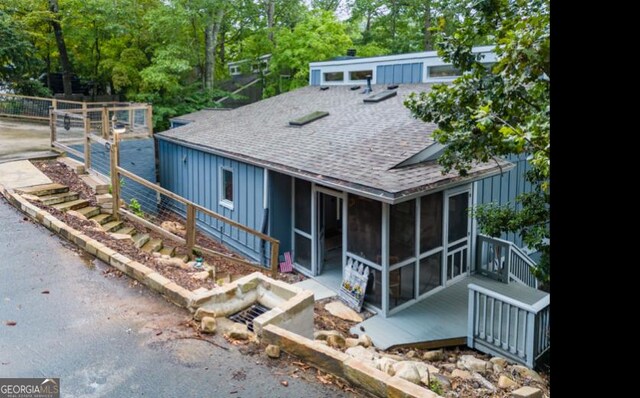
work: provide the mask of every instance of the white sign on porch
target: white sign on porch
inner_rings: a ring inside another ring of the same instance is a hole
[[[349,258],[347,264],[344,268],[342,283],[339,292],[339,297],[343,302],[356,311],[360,313],[364,300],[365,292],[370,271],[368,265],[366,268],[364,264]]]

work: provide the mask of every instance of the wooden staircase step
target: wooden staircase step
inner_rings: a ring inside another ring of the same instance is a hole
[[[103,225],[102,226],[103,230],[104,230],[107,232],[112,232],[120,228],[123,224],[123,222],[121,221],[111,221]]]
[[[62,203],[54,205],[53,206],[54,208],[64,212],[70,210],[75,210],[80,209],[86,207],[90,205],[89,201],[88,201],[84,199],[79,199],[71,201]]]
[[[162,255],[167,255],[171,257],[174,255],[175,251],[175,247],[171,246],[163,246],[163,248],[158,252]]]
[[[132,235],[136,233],[136,229],[133,227],[125,227],[121,228],[116,231],[115,232],[119,234],[123,234]]]
[[[85,174],[86,172],[84,165],[85,164],[74,159],[65,156],[57,158],[58,162],[64,164],[71,169],[77,174]]]
[[[150,237],[148,234],[137,233],[137,234],[133,236],[133,240],[136,247],[139,248],[141,247],[149,241]]]
[[[95,193],[99,195],[108,193],[109,189],[109,184],[104,181],[100,178],[96,176],[88,174],[80,175],[80,177]]]
[[[64,185],[56,183],[51,183],[47,184],[44,184],[28,187],[15,190],[19,193],[41,196],[67,192],[70,191],[68,187]]]
[[[113,217],[111,214],[102,213],[95,216],[91,217],[91,219],[96,221],[102,225],[103,225],[109,222],[110,221],[112,221]]]
[[[149,252],[149,253],[158,251],[162,249],[163,243],[161,239],[150,239],[141,249],[144,251]]]
[[[68,192],[58,193],[49,195],[39,196],[39,201],[47,205],[53,205],[75,200],[79,199],[79,195],[77,192],[69,191]]]
[[[88,206],[83,208],[77,210],[77,211],[85,216],[85,217],[90,218],[100,214],[100,208],[92,206]]]

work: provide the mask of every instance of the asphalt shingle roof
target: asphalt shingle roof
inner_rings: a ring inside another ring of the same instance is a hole
[[[459,181],[473,179],[498,172],[499,168],[496,163],[477,164],[464,179],[453,172],[443,175],[441,168],[435,161],[394,169],[396,165],[434,143],[431,134],[436,126],[413,118],[403,102],[408,93],[429,90],[430,84],[399,85],[398,95],[378,103],[363,103],[366,94],[361,94],[362,89],[353,91],[347,86],[333,86],[323,92],[316,86],[308,86],[226,112],[206,112],[193,123],[157,134],[160,138],[186,144],[255,164],[322,182],[328,185],[377,196],[391,202],[411,193],[430,190]],[[300,118],[315,111],[327,111],[330,115],[300,127],[289,126],[289,121]],[[373,85],[374,94],[383,90],[385,86]]]

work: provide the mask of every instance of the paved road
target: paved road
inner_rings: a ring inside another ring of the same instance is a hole
[[[0,163],[7,161],[24,158],[30,156],[38,156],[50,154],[50,131],[47,122],[41,123],[31,123],[9,118],[0,118]]]
[[[190,318],[188,312],[168,303],[160,296],[132,282],[129,278],[105,275],[103,271],[111,269],[103,263],[79,256],[67,244],[44,228],[24,219],[22,215],[0,197],[0,377],[61,377],[62,396],[69,397],[331,397],[350,396],[335,387],[321,385],[315,379],[315,371],[309,370],[297,379],[289,375],[294,368],[283,363],[284,359],[270,360],[262,353],[243,353],[240,347],[230,345],[220,336],[215,337],[216,343],[229,347],[228,351],[202,341],[176,338],[191,333],[180,323]],[[18,322],[15,326],[5,325],[8,320]],[[288,388],[279,383],[284,380],[289,382]]]

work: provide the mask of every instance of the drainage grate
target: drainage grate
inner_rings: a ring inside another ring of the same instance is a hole
[[[270,309],[259,304],[254,304],[246,309],[234,314],[229,316],[228,318],[233,321],[238,323],[242,323],[247,325],[249,331],[253,332],[253,320],[257,317],[263,314]]]

